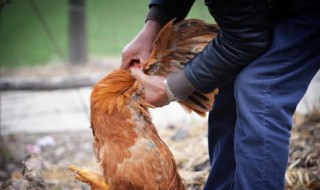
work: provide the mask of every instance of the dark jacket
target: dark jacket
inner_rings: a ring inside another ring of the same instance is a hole
[[[304,7],[301,5],[297,6],[297,3],[303,4],[303,0],[280,0],[276,1],[268,0],[205,0],[205,3],[221,30],[217,37],[200,53],[185,66],[184,73],[185,76],[181,77],[181,74],[170,77],[176,77],[175,81],[185,78],[191,83],[192,87],[204,93],[207,93],[220,86],[234,79],[237,74],[252,61],[268,50],[272,39],[272,29],[274,19],[279,19],[285,15],[290,14],[290,11]],[[184,19],[188,13],[195,0],[151,0],[150,5],[150,10],[147,19],[156,20],[163,24],[175,17],[179,19]],[[319,0],[310,0],[305,3],[307,8],[316,5],[320,5]],[[179,94],[179,86],[171,86],[168,78],[168,83],[175,95]],[[297,2],[296,4],[292,4],[293,1]]]

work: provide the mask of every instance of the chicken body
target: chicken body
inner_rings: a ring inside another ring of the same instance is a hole
[[[152,122],[147,108],[148,104],[143,99],[142,88],[135,80],[128,71],[118,70],[113,72],[95,86],[91,98],[91,122],[94,135],[94,148],[96,156],[100,162],[104,176],[111,189],[123,190],[128,189],[151,189],[167,190],[174,189],[185,189],[178,173],[175,161],[170,151],[166,145],[160,138]],[[113,89],[112,92],[106,92],[106,89]]]
[[[186,189],[178,172],[177,166],[172,154],[169,149],[159,136],[151,120],[148,107],[153,107],[144,100],[144,94],[143,87],[132,76],[129,71],[121,70],[116,70],[109,74],[94,86],[91,96],[91,125],[93,132],[94,139],[93,146],[96,157],[100,163],[102,171],[102,175],[86,170],[77,168],[69,165],[69,169],[76,172],[76,178],[89,184],[93,189],[108,190],[181,190]],[[172,22],[165,26],[159,34],[150,57],[145,65],[144,72],[150,75],[154,75],[167,76],[169,73],[176,72],[182,69],[184,64],[203,49],[215,36],[218,29],[216,26],[210,25],[198,20],[191,20],[187,21],[183,21],[174,25]],[[206,111],[210,110],[217,90],[209,94],[204,94],[197,92],[192,95],[188,99],[179,102],[183,107],[190,111],[194,111],[200,115],[204,116]]]

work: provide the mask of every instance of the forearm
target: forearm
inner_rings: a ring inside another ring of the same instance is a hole
[[[221,44],[219,44],[219,40],[214,40],[198,55],[191,61],[187,64],[184,70],[184,74],[189,81],[193,87],[201,92],[206,93],[210,92],[214,89],[219,87],[228,82],[234,79],[238,73],[255,59],[268,50],[268,46],[262,47],[258,47],[258,45],[254,51],[246,50],[248,51],[242,51],[233,49],[233,47],[221,47]]]
[[[221,31],[215,40],[214,40],[200,53],[192,60],[186,64],[184,71],[170,75],[168,81],[169,86],[175,95],[180,96],[186,96],[189,94],[181,94],[180,92],[186,91],[190,94],[195,89],[203,93],[207,93],[220,86],[234,79],[237,74],[245,67],[262,54],[269,49],[271,38],[270,27],[267,14],[263,12],[263,6],[252,4],[248,1],[232,1],[228,4],[218,10],[211,10],[212,13],[220,27]],[[176,81],[182,81],[185,84],[175,85],[174,84],[180,83]]]

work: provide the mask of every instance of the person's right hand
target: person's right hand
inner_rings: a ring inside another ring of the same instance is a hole
[[[134,67],[130,67],[130,70],[133,77],[143,86],[144,90],[144,100],[148,102],[150,104],[156,107],[161,107],[170,103],[166,92],[164,88],[164,83],[162,82],[166,79],[164,77],[151,75],[146,75],[140,68]]]
[[[160,24],[157,22],[152,20],[148,20],[145,24],[141,31],[139,33],[130,43],[125,46],[122,52],[122,60],[121,69],[127,69],[133,64],[137,63],[144,64],[145,62],[148,58],[152,50],[153,44],[161,28]]]

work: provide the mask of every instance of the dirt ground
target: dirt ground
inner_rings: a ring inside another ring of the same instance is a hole
[[[92,151],[91,140],[92,142],[92,134],[85,132],[73,132],[69,133],[54,133],[32,134],[19,134],[3,136],[3,142],[5,146],[5,156],[3,162],[1,163],[2,167],[0,174],[0,181],[4,181],[11,178],[11,179],[20,178],[23,167],[23,161],[28,154],[39,154],[43,161],[43,176],[46,183],[49,184],[52,189],[62,189],[60,190],[69,189],[88,189],[85,185],[75,181],[71,172],[67,171],[66,167],[66,163],[71,163],[77,165],[91,168],[95,163]],[[37,140],[45,138],[53,140],[42,145],[37,144]]]

